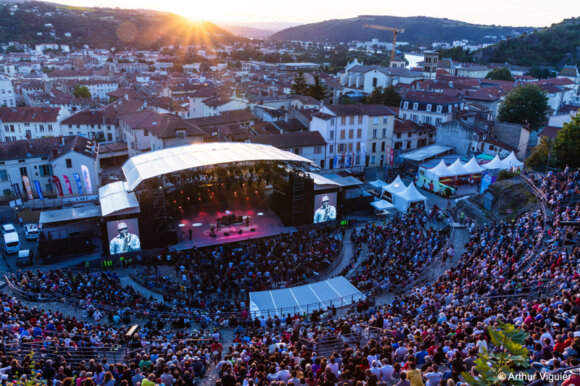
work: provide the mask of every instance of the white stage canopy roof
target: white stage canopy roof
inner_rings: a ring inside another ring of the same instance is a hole
[[[518,160],[514,152],[512,151],[502,162],[508,167],[512,167],[521,168],[524,164],[524,163]]]
[[[288,288],[255,292],[250,292],[250,312],[252,317],[259,316],[277,315],[280,317],[284,314],[293,313],[310,313],[315,310],[324,309],[332,305],[339,307],[342,305],[348,305],[352,303],[365,298],[361,292],[344,277],[340,276],[330,279],[310,284]]]
[[[110,183],[100,188],[99,189],[99,199],[101,207],[102,215],[104,217],[111,215],[115,215],[135,213],[139,213],[140,211],[138,202],[134,192],[130,192],[127,182],[121,181]]]
[[[312,161],[290,152],[284,151],[269,145],[243,143],[217,142],[215,143],[202,143],[164,149],[146,153],[132,157],[124,164],[122,168],[130,189],[134,190],[142,181],[166,174],[199,167],[229,163],[256,161],[290,161],[314,164]]]
[[[470,161],[464,165],[465,169],[469,171],[469,172],[473,174],[478,174],[483,172],[481,171],[485,170],[480,166],[475,157],[472,157]]]
[[[433,158],[450,151],[454,149],[453,147],[449,146],[433,145],[428,146],[415,151],[410,152],[401,156],[410,161],[422,162],[427,159]]]
[[[400,175],[397,175],[396,179],[389,184],[383,187],[382,189],[381,196],[386,191],[392,195],[404,191],[407,187],[404,183],[400,177]]]

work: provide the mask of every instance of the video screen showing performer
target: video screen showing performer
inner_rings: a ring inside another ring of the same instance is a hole
[[[337,197],[337,193],[320,194],[315,195],[315,200],[314,207],[315,209],[313,221],[315,223],[321,223],[336,220],[337,216],[336,203]]]
[[[138,223],[138,219],[127,219],[125,220],[110,221],[107,223],[108,239],[110,240],[109,245],[109,251],[111,255],[120,254],[130,252],[139,251],[141,248],[140,243]]]

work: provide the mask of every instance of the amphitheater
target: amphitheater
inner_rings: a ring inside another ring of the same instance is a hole
[[[555,384],[578,384],[580,349],[579,232],[580,207],[578,199],[579,171],[515,177],[538,199],[537,209],[494,221],[457,210],[418,207],[406,214],[379,220],[357,221],[355,226],[311,230],[175,252],[164,251],[108,266],[37,267],[23,271],[7,265],[1,297],[2,349],[0,372],[5,384],[102,385],[283,385],[377,384],[404,385],[512,384],[516,376],[530,384],[543,384],[548,374]],[[356,287],[357,296],[340,296],[322,301],[313,289],[311,304],[252,312],[249,294],[268,290],[274,304],[284,296],[296,296],[289,288],[309,286],[340,276]],[[506,323],[518,329],[518,360],[500,368],[487,366],[477,359],[510,354],[517,343],[498,344],[494,338]]]

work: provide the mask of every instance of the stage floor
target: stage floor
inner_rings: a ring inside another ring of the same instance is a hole
[[[223,203],[221,212],[212,205],[200,208],[200,212],[188,214],[178,221],[174,222],[178,231],[178,243],[169,249],[176,250],[189,249],[193,246],[200,247],[208,246],[270,236],[297,231],[295,227],[285,227],[279,217],[268,206],[266,200],[257,203],[253,203],[256,207],[250,207],[249,203],[243,206],[236,203]],[[249,227],[241,223],[221,227],[218,232],[216,228],[216,237],[210,237],[210,224],[216,224],[216,219],[225,214],[226,210],[232,211],[237,216],[251,216]],[[191,240],[188,232],[191,228]],[[251,229],[256,229],[252,233]]]

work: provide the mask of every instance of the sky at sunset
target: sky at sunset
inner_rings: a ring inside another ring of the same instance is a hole
[[[530,26],[543,27],[573,16],[580,16],[580,0],[488,0],[484,1],[464,0],[426,0],[404,1],[372,0],[353,1],[349,0],[294,0],[290,1],[270,0],[203,0],[167,0],[163,1],[151,0],[57,0],[57,2],[73,5],[111,7],[152,9],[177,13],[191,18],[230,23],[277,22],[309,23],[331,19],[355,17],[362,14],[376,15],[444,17],[474,23],[519,26]]]

